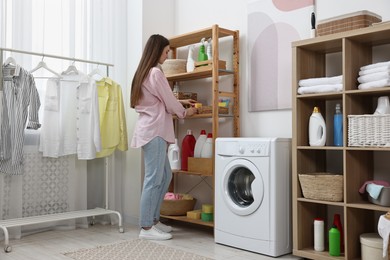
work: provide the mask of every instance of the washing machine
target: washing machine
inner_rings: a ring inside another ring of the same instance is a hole
[[[215,146],[215,205],[214,236],[216,243],[230,246],[274,257],[291,253],[292,244],[291,207],[291,138],[242,138],[217,138]]]

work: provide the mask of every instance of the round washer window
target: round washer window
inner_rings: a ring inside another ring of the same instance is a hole
[[[254,181],[255,177],[251,171],[243,167],[241,167],[234,170],[230,176],[228,182],[228,192],[233,202],[237,205],[246,207],[252,204],[254,200],[252,190],[252,182]]]

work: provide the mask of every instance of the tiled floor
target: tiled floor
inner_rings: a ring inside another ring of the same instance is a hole
[[[65,256],[61,253],[72,251],[83,248],[89,248],[112,243],[120,241],[138,238],[139,230],[137,226],[126,225],[124,233],[119,233],[118,226],[102,225],[95,225],[86,229],[80,228],[73,230],[56,230],[44,232],[22,237],[20,240],[9,240],[13,250],[9,253],[5,253],[3,249],[0,252],[0,260],[71,260]],[[269,257],[230,247],[214,243],[213,232],[211,228],[203,228],[178,222],[168,222],[174,227],[173,235],[173,239],[168,241],[154,241],[168,246],[191,252],[218,260],[268,260],[272,259],[295,260],[299,258],[290,255],[286,255],[278,258]],[[0,241],[0,246],[4,249],[4,241]]]

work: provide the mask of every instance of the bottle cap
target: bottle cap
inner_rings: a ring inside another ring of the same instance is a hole
[[[212,133],[208,133],[207,138],[212,138]]]
[[[319,107],[315,106],[317,107],[314,107],[313,112],[314,113],[320,113],[320,111]]]
[[[201,130],[201,134],[200,132],[201,135],[206,135],[206,131],[205,130]]]
[[[190,129],[187,130],[187,135],[192,135],[192,130]]]

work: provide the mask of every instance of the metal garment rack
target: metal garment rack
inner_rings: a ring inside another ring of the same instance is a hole
[[[93,217],[91,224],[94,224],[94,218],[97,216],[115,214],[118,216],[119,233],[123,233],[124,231],[122,223],[122,216],[118,211],[110,210],[108,208],[108,159],[106,156],[105,161],[105,208],[99,208],[59,213],[36,216],[17,218],[5,220],[0,220],[0,227],[4,233],[4,250],[7,254],[12,251],[12,247],[9,244],[9,237],[8,228],[25,226],[29,225],[46,223],[58,221],[75,219],[87,217]],[[70,61],[94,64],[106,66],[106,75],[109,76],[109,67],[115,66],[112,64],[95,61],[86,60],[60,56],[41,53],[31,52],[21,50],[6,48],[0,48],[0,90],[2,90],[2,75],[3,53],[5,51],[25,54],[46,57],[65,60],[70,60]]]

